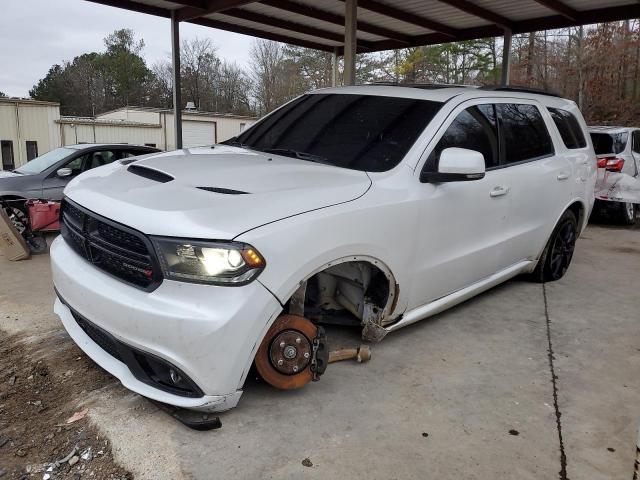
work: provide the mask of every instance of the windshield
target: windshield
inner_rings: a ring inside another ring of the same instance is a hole
[[[76,152],[76,150],[62,147],[64,148],[58,148],[31,160],[27,163],[14,171],[21,174],[30,175],[37,174],[42,172],[66,157]]]
[[[615,154],[619,154],[625,150],[628,138],[628,132],[623,132],[619,133],[590,133],[596,155]]]
[[[239,136],[224,143],[238,145],[257,150],[352,169],[376,172],[389,170],[398,164],[443,104],[438,102],[417,99],[362,95],[340,94],[309,94],[298,98],[278,110]]]

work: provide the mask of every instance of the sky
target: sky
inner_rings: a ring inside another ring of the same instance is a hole
[[[130,28],[135,32],[136,38],[145,40],[143,55],[149,66],[161,59],[170,58],[170,23],[168,19],[101,5],[83,0],[25,0],[15,1],[3,0],[0,15],[0,91],[10,96],[27,97],[29,91],[48,71],[51,66],[87,52],[104,50],[103,38],[117,29]],[[211,39],[217,47],[219,56],[243,66],[247,66],[252,37],[246,36],[185,23],[180,26],[181,40],[197,37]]]

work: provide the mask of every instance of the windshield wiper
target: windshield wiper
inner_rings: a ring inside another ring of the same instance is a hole
[[[279,155],[291,157],[313,162],[326,164],[330,164],[329,160],[324,157],[292,149],[282,148],[267,148],[261,150],[266,153],[271,153]]]
[[[240,148],[251,149],[248,145],[243,143],[239,141],[234,137],[234,138],[228,140],[224,142],[221,142],[221,144],[238,147]]]

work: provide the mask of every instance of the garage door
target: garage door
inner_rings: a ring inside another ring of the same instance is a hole
[[[211,145],[215,143],[215,122],[183,121],[183,145],[185,148],[190,147],[206,145]]]

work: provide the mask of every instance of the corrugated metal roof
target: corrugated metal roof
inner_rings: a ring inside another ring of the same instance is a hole
[[[55,106],[56,107],[60,106],[60,103],[47,101],[37,100],[24,98],[14,97],[0,97],[0,103],[5,103],[25,105]]]
[[[640,17],[640,2],[630,0],[368,0],[358,0],[358,50],[362,52],[431,44],[502,35],[507,27],[516,33],[559,28]],[[344,32],[343,20],[345,7],[343,0],[187,0],[175,1],[157,0],[87,0],[92,2],[170,18],[172,10],[180,20],[258,37],[330,51],[342,47]]]

